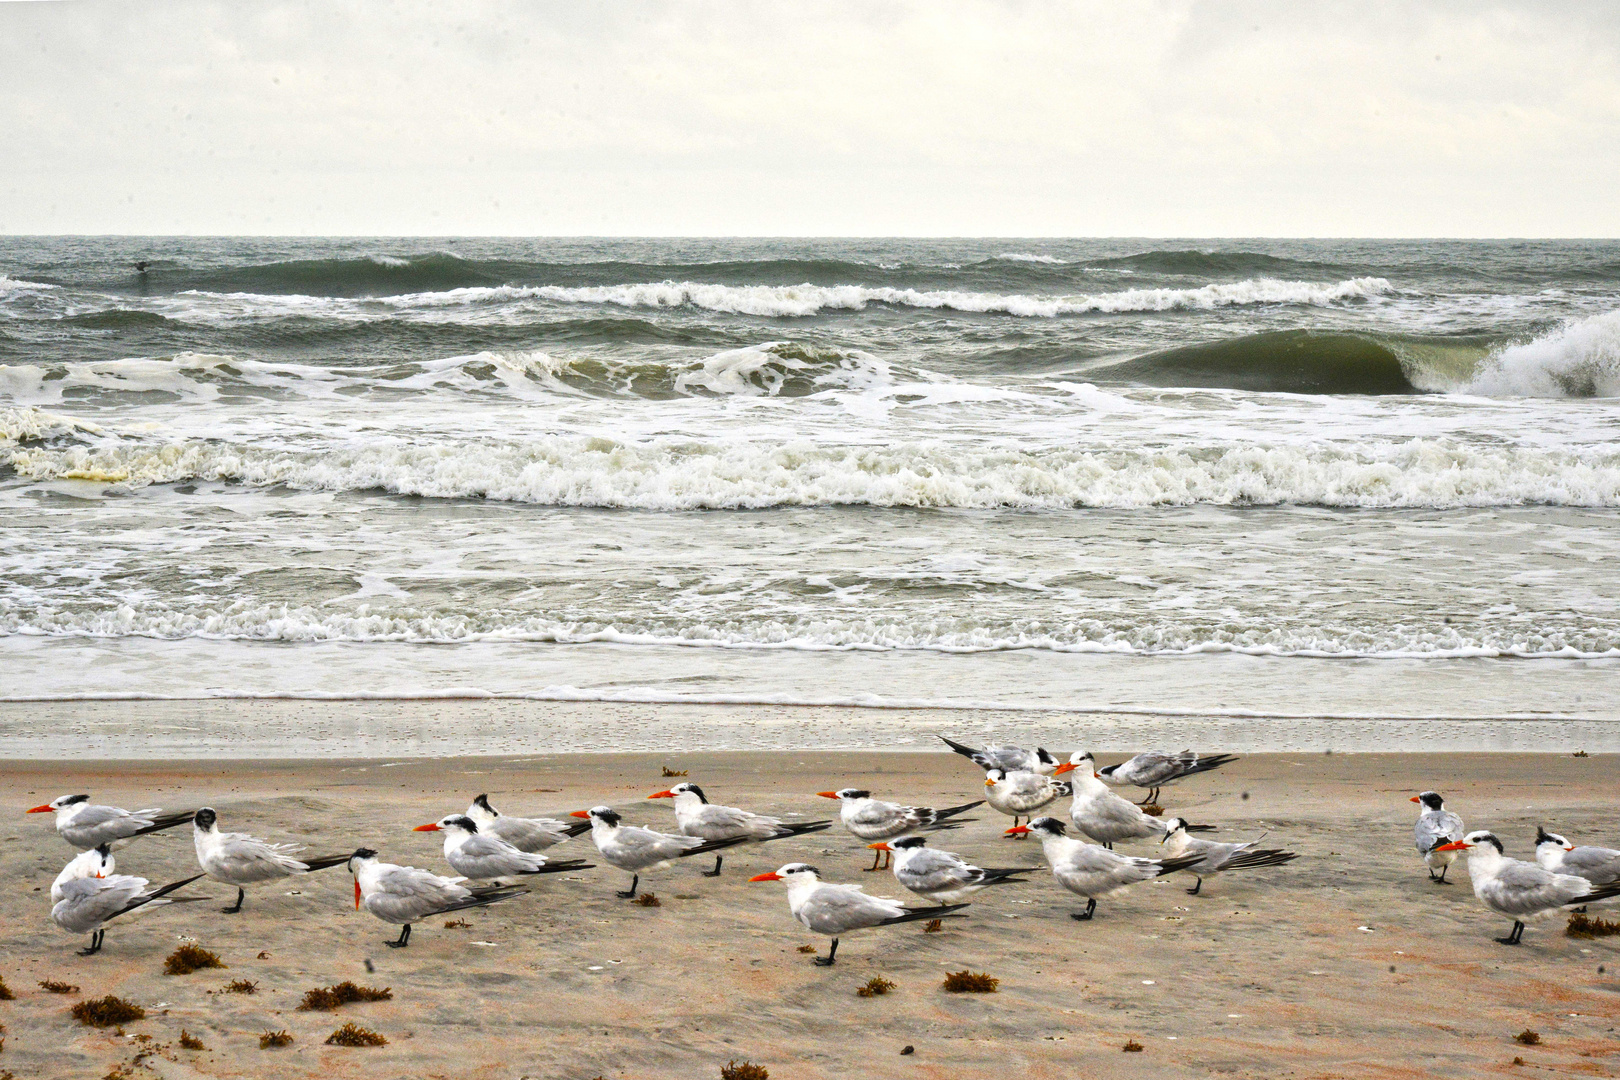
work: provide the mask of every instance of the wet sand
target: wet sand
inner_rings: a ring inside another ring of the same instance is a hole
[[[373,845],[387,858],[447,873],[435,835],[409,832],[486,792],[506,812],[556,814],[603,802],[623,808],[629,821],[669,827],[669,804],[644,799],[669,784],[660,768],[686,769],[714,800],[807,819],[837,809],[814,791],[854,784],[903,801],[944,806],[979,798],[980,776],[951,754],[683,752],[455,759],[22,761],[0,763],[11,818],[0,834],[0,972],[17,999],[0,1003],[0,1068],[21,1077],[98,1077],[156,1047],[131,1075],[173,1077],[713,1078],[730,1058],[755,1060],[776,1079],[849,1077],[1469,1077],[1529,1074],[1609,1076],[1620,1070],[1620,937],[1587,942],[1563,936],[1563,920],[1531,926],[1517,950],[1493,942],[1508,926],[1475,902],[1460,863],[1451,886],[1431,885],[1411,847],[1412,792],[1436,787],[1472,827],[1490,826],[1523,858],[1540,821],[1580,840],[1616,846],[1620,758],[1593,754],[1257,754],[1164,793],[1167,808],[1302,853],[1290,866],[1210,879],[1194,898],[1179,874],[1105,899],[1089,924],[1067,917],[1083,905],[1043,873],[989,892],[940,934],[909,925],[848,936],[832,969],[814,968],[799,946],[827,944],[790,920],[782,887],[745,878],[796,859],[882,894],[905,897],[889,874],[865,874],[865,846],[839,830],[733,853],[718,880],[685,862],[642,879],[663,905],[639,908],[613,896],[626,878],[605,865],[570,880],[542,879],[530,896],[465,915],[468,928],[446,929],[443,918],[419,923],[408,950],[383,947],[397,930],[353,909],[352,882],[343,868],[252,890],[242,915],[218,913],[235,891],[199,881],[217,901],[173,907],[112,922],[101,956],[74,956],[84,942],[50,923],[45,892],[71,851],[28,806],[79,790],[120,806],[217,807],[222,827],[308,843],[313,854]],[[1039,846],[999,838],[1006,821],[987,809],[943,844],[987,866],[1039,864]],[[140,840],[120,853],[119,870],[165,881],[196,872],[188,829]],[[113,992],[148,1008],[121,1036],[80,1026],[67,1015],[73,1001]],[[345,980],[393,988],[394,1000],[321,1013],[295,1011],[304,990]],[[218,952],[229,970],[163,976],[163,957],[186,939]],[[1001,979],[995,995],[951,995],[940,989],[944,973],[966,968]],[[349,1050],[322,1043],[349,1019],[386,1035],[387,1047]],[[887,996],[859,998],[855,988],[876,975],[898,984]],[[261,1051],[259,1034],[285,1028],[293,1045]],[[232,978],[256,982],[252,997],[217,993]],[[78,984],[77,996],[42,992],[42,978]],[[554,852],[589,857],[595,851],[584,837]],[[209,1049],[178,1049],[183,1028]],[[1539,1047],[1512,1041],[1525,1028],[1541,1034]]]

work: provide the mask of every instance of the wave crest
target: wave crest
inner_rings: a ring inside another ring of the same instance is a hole
[[[1569,397],[1620,397],[1620,310],[1570,322],[1527,343],[1505,346],[1492,354],[1463,389],[1483,396],[1560,398]]]

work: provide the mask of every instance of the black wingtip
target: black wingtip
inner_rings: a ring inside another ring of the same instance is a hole
[[[300,859],[297,861],[303,862],[311,872],[347,864],[353,856],[349,854],[323,856],[311,859]]]
[[[942,735],[938,735],[954,752],[965,757],[972,758],[981,752],[976,749],[962,744]]]
[[[969,803],[937,810],[935,814],[936,819],[947,818],[970,810],[983,804],[985,800],[979,800]]]
[[[594,868],[595,864],[591,864],[582,860],[564,860],[562,861],[549,861],[543,866],[522,873],[527,874],[543,874],[565,872]]]
[[[577,837],[589,831],[592,827],[589,821],[570,822],[564,830],[567,836],[571,838]]]

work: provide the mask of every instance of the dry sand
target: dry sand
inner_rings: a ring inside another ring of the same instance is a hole
[[[1471,825],[1497,828],[1513,854],[1527,858],[1538,821],[1578,838],[1615,845],[1620,763],[1614,756],[1261,754],[1165,793],[1164,802],[1237,838],[1258,834],[1303,856],[1291,866],[1213,879],[1193,898],[1178,875],[1104,900],[1090,924],[1068,918],[1081,905],[1041,871],[1024,884],[991,891],[941,934],[908,925],[845,938],[835,968],[814,968],[799,946],[827,944],[791,922],[781,886],[745,878],[799,858],[884,895],[905,896],[888,874],[862,874],[870,853],[840,830],[735,853],[718,880],[685,863],[642,879],[663,903],[647,909],[613,897],[625,877],[604,865],[576,881],[544,879],[528,897],[467,915],[468,929],[445,929],[443,918],[420,923],[408,950],[384,948],[395,929],[353,909],[351,880],[342,868],[250,892],[243,915],[218,913],[233,890],[209,884],[219,902],[173,907],[111,923],[104,953],[87,959],[49,920],[46,891],[70,851],[27,806],[79,790],[116,805],[216,806],[225,828],[307,842],[315,853],[372,844],[393,860],[446,872],[434,835],[409,832],[485,792],[510,813],[563,812],[606,801],[636,822],[669,825],[669,803],[644,800],[667,784],[660,767],[688,770],[714,800],[809,817],[836,809],[814,791],[856,784],[905,801],[941,805],[979,798],[980,777],[954,755],[784,752],[341,761],[8,762],[2,765],[12,817],[0,836],[1,973],[17,998],[0,1004],[0,1076],[96,1078],[156,1047],[131,1075],[174,1077],[714,1078],[729,1059],[753,1059],[778,1080],[833,1077],[1468,1077],[1550,1073],[1610,1077],[1620,1070],[1620,937],[1590,942],[1564,937],[1562,921],[1532,926],[1517,950],[1491,941],[1508,927],[1475,902],[1459,863],[1450,887],[1431,885],[1411,848],[1412,792],[1438,788]],[[987,811],[947,844],[985,865],[1037,864],[1039,846],[999,838],[1006,821]],[[118,869],[165,881],[195,872],[188,828],[124,849]],[[73,1001],[113,992],[145,1005],[149,1016],[118,1034],[82,1027],[68,1017]],[[348,979],[393,989],[395,1000],[316,1014],[294,1010],[304,990]],[[229,970],[163,976],[164,956],[189,938],[221,954]],[[322,1041],[348,1019],[385,1034],[386,1048],[342,1050]],[[944,973],[965,968],[1001,979],[995,995],[951,995],[940,989]],[[860,999],[855,989],[874,975],[898,984],[890,995]],[[261,1051],[258,1035],[279,1028],[294,1034],[291,1047]],[[40,991],[41,978],[80,985],[74,997]],[[218,993],[233,978],[257,983],[252,997]],[[182,1028],[204,1041],[207,1051],[176,1047]],[[587,837],[555,851],[594,855]],[[1534,1029],[1542,1045],[1518,1046],[1512,1035]]]

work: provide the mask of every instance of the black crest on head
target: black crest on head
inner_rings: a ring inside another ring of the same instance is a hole
[[[67,798],[62,801],[64,806],[87,802],[90,797],[86,794],[79,794]]]
[[[1488,843],[1494,846],[1499,854],[1505,854],[1504,847],[1498,838],[1493,834],[1488,833],[1481,839],[1481,843]]]
[[[206,830],[214,826],[217,820],[217,814],[211,807],[201,807],[195,813],[193,819],[195,825]]]
[[[494,816],[499,816],[498,812],[491,806],[488,800],[487,794],[480,793],[473,801],[474,804],[479,806],[484,810]]]
[[[377,857],[378,853],[375,849],[371,849],[366,847],[360,847],[352,854],[351,859],[356,858],[366,859]]]
[[[889,843],[891,847],[909,849],[922,847],[926,845],[926,837],[922,836],[906,836]]]
[[[464,829],[470,833],[478,833],[478,826],[471,818],[464,815],[457,815],[447,819],[452,823]]]
[[[814,874],[819,877],[820,873],[819,869],[812,865],[808,864],[799,864],[798,870],[802,872],[809,872]]]
[[[704,793],[700,786],[692,783],[687,783],[682,785],[690,792],[698,796],[702,803],[707,804],[708,802]]]
[[[621,819],[620,815],[615,811],[609,808],[602,808],[594,812],[595,817],[611,825],[616,826],[620,823]]]
[[[1051,817],[1043,817],[1029,823],[1028,828],[1056,835],[1065,835],[1066,828],[1063,822]]]
[[[1102,775],[1107,775],[1111,776],[1120,766],[1116,764],[1097,770]]]
[[[869,798],[871,794],[870,790],[860,789],[845,789],[838,793],[843,797],[856,798]]]
[[[104,859],[110,856],[111,850],[110,844],[104,842],[96,847],[95,849],[102,857]]]
[[[1420,794],[1419,799],[1423,806],[1427,809],[1436,811],[1443,808],[1443,798],[1439,793],[1431,791],[1427,791]]]
[[[1536,842],[1538,846],[1543,843],[1548,842],[1556,842],[1556,838],[1545,830],[1544,826],[1538,825],[1537,829]]]
[[[1057,763],[1055,759],[1045,748],[1037,747],[1036,752],[1037,760],[1044,764],[1051,764],[1055,765]]]

